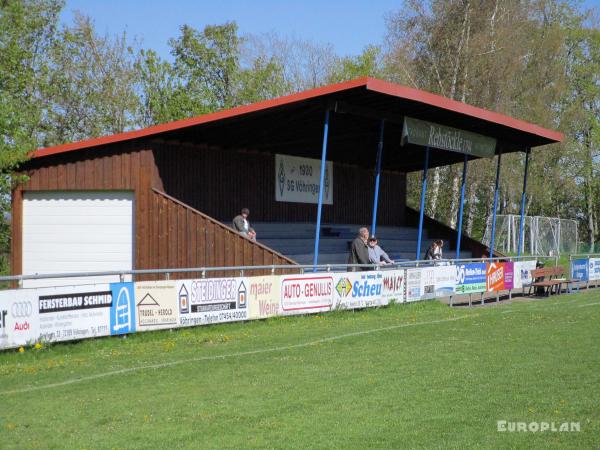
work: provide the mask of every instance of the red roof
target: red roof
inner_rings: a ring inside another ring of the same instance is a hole
[[[367,77],[330,85],[248,105],[241,106],[204,115],[157,125],[142,129],[76,142],[40,149],[32,153],[32,158],[37,158],[114,143],[150,136],[253,113],[295,103],[357,88],[363,88],[368,91],[402,99],[417,102],[421,104],[505,127],[541,138],[548,143],[563,141],[564,137],[562,133],[544,128],[536,125],[501,114],[473,106],[420,90]]]

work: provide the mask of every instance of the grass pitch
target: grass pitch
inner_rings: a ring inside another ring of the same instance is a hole
[[[149,333],[55,345],[46,349],[0,353],[0,447],[7,448],[406,448],[458,447],[491,448],[590,448],[600,446],[600,293],[596,291],[547,299],[482,307],[453,309],[436,302],[392,306],[384,308]],[[580,432],[498,432],[497,420],[513,422],[580,422]]]

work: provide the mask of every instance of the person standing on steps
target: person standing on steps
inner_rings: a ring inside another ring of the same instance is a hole
[[[371,236],[368,240],[368,250],[370,262],[373,264],[382,264],[384,265],[389,264],[393,264],[394,262],[387,254],[378,244],[378,240],[375,236]]]
[[[358,234],[352,243],[350,253],[348,260],[348,264],[371,264],[369,257],[368,245],[367,243],[369,235],[369,231],[366,227],[362,227],[358,230]],[[352,267],[350,271],[363,270],[369,270],[369,267],[359,267],[361,268]]]
[[[425,258],[427,260],[432,260],[436,261],[442,259],[442,249],[444,244],[443,240],[435,240],[428,249],[426,253]]]

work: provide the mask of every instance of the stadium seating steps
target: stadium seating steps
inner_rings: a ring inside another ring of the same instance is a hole
[[[267,223],[257,222],[252,224],[253,228],[257,231],[259,242],[288,257],[300,264],[312,264],[314,251],[315,223]],[[356,236],[360,225],[348,224],[322,224],[319,250],[319,264],[343,264],[347,262],[351,242]],[[376,231],[380,246],[386,251],[391,258],[397,261],[409,261],[415,259],[418,235],[418,229],[407,227],[378,226]],[[424,230],[421,248],[422,259],[435,236],[429,237],[426,230]],[[445,257],[455,257],[455,249],[445,248]],[[466,251],[461,251],[461,258],[471,258],[471,253]]]

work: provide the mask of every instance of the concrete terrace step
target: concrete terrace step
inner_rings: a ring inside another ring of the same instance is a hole
[[[290,239],[294,240],[303,239],[314,239],[315,235],[314,231],[312,232],[306,232],[285,230],[281,230],[277,231],[273,230],[269,231],[263,231],[257,228],[255,229],[260,240],[271,239],[279,239],[286,240]]]
[[[259,242],[275,249],[285,249],[290,253],[306,253],[306,250],[314,248],[314,238],[306,239],[259,239]],[[417,244],[416,240],[389,239],[385,240],[379,240],[381,246],[386,252],[395,251],[416,251]],[[332,238],[321,238],[319,248],[321,252],[326,251],[330,252],[334,250],[345,251],[349,251],[352,239]],[[429,245],[429,241],[423,241],[421,247],[423,254]]]
[[[295,253],[306,253],[306,250],[314,247],[314,239],[291,239],[287,240],[281,239],[260,239],[259,241],[265,245],[274,248],[285,248],[289,250],[287,251],[302,250]],[[338,250],[341,252],[349,250],[349,241],[334,239],[322,239],[321,238],[319,248],[322,251],[328,250],[326,251]]]
[[[281,227],[297,228],[298,229],[302,228],[315,230],[315,222],[266,222],[250,221],[255,228],[259,226],[264,229],[281,229]],[[362,225],[352,224],[338,224],[322,223],[320,228],[342,229],[346,229],[356,233]],[[416,228],[401,226],[402,227],[389,226],[377,226],[377,230],[413,230]],[[366,226],[370,228],[368,223]]]
[[[286,231],[289,232],[310,232],[314,236],[315,227],[315,223],[300,223],[252,222],[253,228],[262,233]],[[360,226],[353,225],[321,224],[321,233],[329,233],[338,235],[341,234],[349,234],[353,237],[357,235]],[[408,235],[412,234],[417,235],[418,231],[416,228],[408,227],[388,227],[384,226],[377,228],[377,234],[389,236],[398,235]]]
[[[313,264],[313,255],[315,227],[315,223],[279,223],[253,222],[252,226],[256,229],[259,242],[293,259],[301,264]],[[353,224],[323,224],[321,228],[319,251],[319,264],[346,264],[348,258],[351,241],[357,236],[357,232],[361,225]],[[417,228],[403,227],[379,226],[376,231],[381,246],[395,261],[406,260],[415,260],[418,234]],[[423,258],[426,251],[432,240],[424,229],[421,246],[421,254]],[[444,254],[448,257],[455,257],[455,251],[446,248]],[[468,252],[461,252],[463,257],[467,258],[472,255]]]
[[[348,257],[348,253],[320,253],[319,258],[319,264],[338,264],[342,265],[347,263]],[[415,261],[415,252],[402,252],[400,253],[389,253],[390,258],[397,262],[408,261]],[[313,262],[314,253],[304,254],[290,255],[290,257],[300,264],[306,265],[314,263]],[[466,259],[472,257],[469,252],[465,253],[461,252],[461,257]]]

